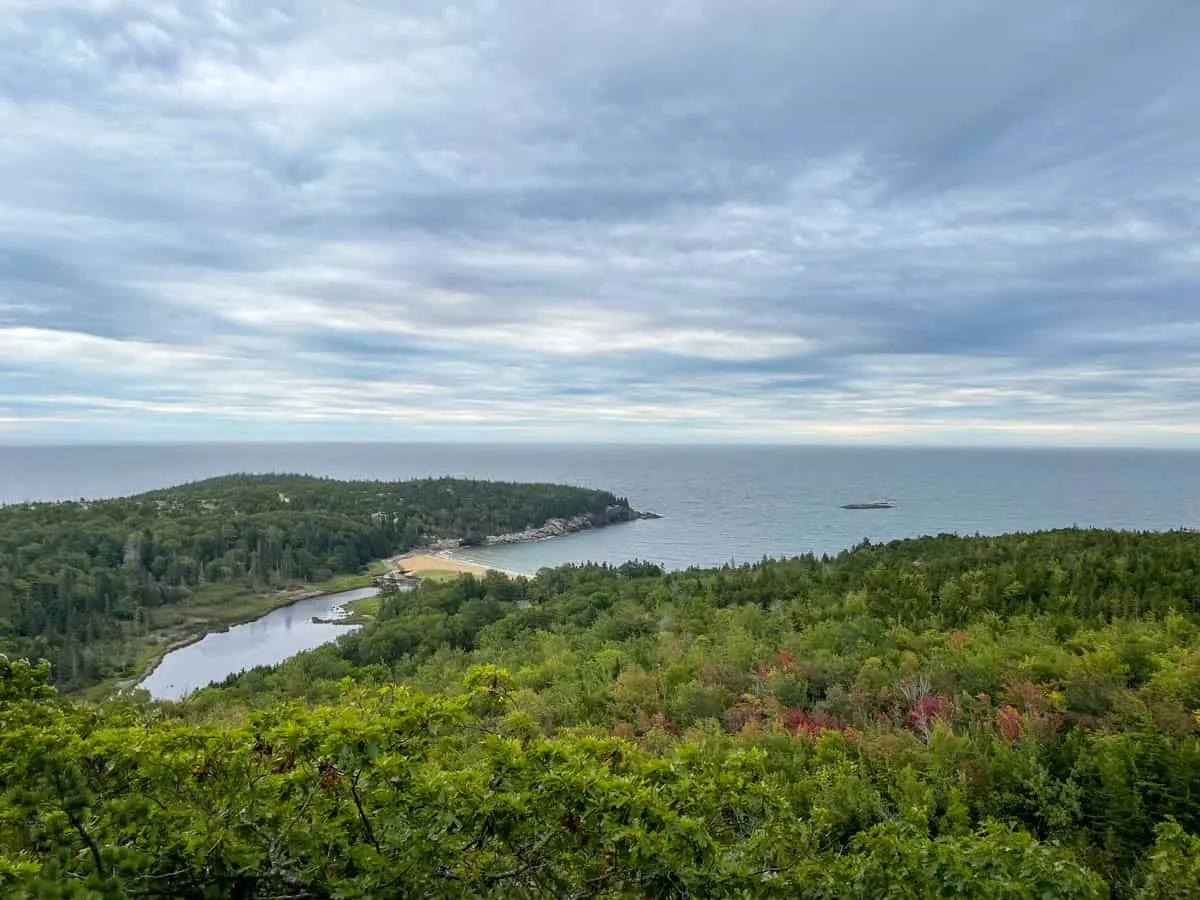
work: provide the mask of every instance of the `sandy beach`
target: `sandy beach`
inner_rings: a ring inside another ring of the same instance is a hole
[[[461,573],[479,576],[485,575],[489,571],[496,571],[483,566],[433,554],[417,554],[397,557],[389,561],[393,567],[418,576],[434,573]]]

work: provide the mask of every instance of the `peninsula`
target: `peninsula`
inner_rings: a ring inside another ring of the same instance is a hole
[[[316,594],[367,586],[387,568],[380,561],[415,551],[536,540],[649,516],[634,510],[626,499],[605,491],[563,485],[510,483],[444,478],[398,482],[343,481],[299,475],[231,475],[120,499],[0,506],[0,654],[48,658],[59,689],[77,690],[136,675],[166,649]]]
[[[540,525],[530,525],[522,530],[487,536],[479,540],[469,541],[463,538],[453,537],[432,540],[427,546],[388,560],[388,571],[376,576],[375,583],[381,586],[394,585],[403,586],[412,585],[423,578],[439,578],[454,577],[461,574],[484,575],[491,571],[503,571],[454,557],[454,551],[475,546],[487,547],[548,540],[611,525],[641,520],[655,520],[663,518],[659,514],[635,510],[623,499],[606,506],[603,511],[591,511],[566,518],[552,518]]]

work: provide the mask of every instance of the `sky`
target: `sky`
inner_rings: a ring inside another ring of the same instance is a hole
[[[1200,5],[1192,0],[671,0],[487,0],[483,2],[261,0],[0,0],[0,443],[135,440],[511,440],[1200,446],[1200,67],[1194,60]]]

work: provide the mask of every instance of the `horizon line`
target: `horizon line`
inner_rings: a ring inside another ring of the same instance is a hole
[[[676,439],[662,440],[521,440],[505,439],[445,440],[269,439],[211,439],[8,441],[0,440],[0,450],[17,449],[95,449],[120,448],[235,447],[484,447],[495,446],[541,448],[665,448],[695,450],[743,448],[748,449],[821,449],[906,451],[911,450],[1004,451],[1123,451],[1200,453],[1200,444],[1080,443],[895,443],[812,441],[715,440],[699,442]]]

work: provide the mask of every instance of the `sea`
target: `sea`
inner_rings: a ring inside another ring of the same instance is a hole
[[[462,558],[529,575],[543,567],[575,562],[651,561],[670,569],[746,562],[805,553],[832,554],[868,539],[874,542],[938,533],[993,534],[1070,526],[1152,530],[1200,528],[1200,452],[1145,450],[884,448],[880,447],[443,444],[205,444],[0,447],[0,503],[114,497],[229,473],[305,473],[345,479],[398,479],[447,475],[470,478],[564,483],[606,489],[661,517],[540,542],[473,550]],[[895,501],[892,509],[844,510],[841,505],[880,499]]]

